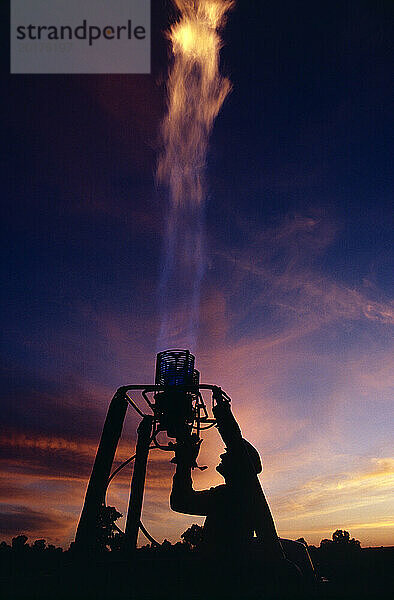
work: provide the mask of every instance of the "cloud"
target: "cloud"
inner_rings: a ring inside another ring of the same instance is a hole
[[[0,449],[4,458],[0,458],[0,469],[4,472],[16,472],[39,476],[44,478],[55,479],[86,480],[90,474],[99,443],[99,436],[96,441],[81,437],[72,439],[52,436],[36,435],[9,431],[0,435]],[[133,440],[124,438],[120,440],[114,462],[114,469],[135,453],[135,435]]]
[[[55,541],[62,537],[66,531],[68,531],[72,525],[72,518],[68,515],[59,511],[52,511],[47,509],[42,511],[33,510],[25,506],[0,504],[0,535],[10,538],[24,533],[30,537],[43,537],[51,541]]]
[[[337,529],[346,524],[357,522],[357,516],[368,516],[368,522],[373,527],[382,517],[379,504],[387,505],[391,500],[394,477],[394,458],[371,458],[362,468],[352,472],[338,473],[333,473],[307,480],[301,485],[279,496],[272,498],[276,508],[277,522],[287,530],[291,522],[293,531],[300,531],[306,523],[313,524],[317,530],[323,531],[324,522],[332,522]]]
[[[13,473],[0,473],[0,503],[15,501],[15,503],[26,502],[34,502],[37,498],[37,491],[28,487],[28,478],[23,475],[23,479],[21,482],[20,478]]]
[[[262,314],[266,313],[269,305],[279,312],[275,315],[280,322],[280,316],[287,316],[286,324],[294,322],[301,326],[299,333],[305,328],[307,334],[311,329],[318,329],[324,324],[343,319],[354,319],[372,321],[384,324],[394,324],[394,304],[388,301],[372,298],[369,294],[377,292],[369,287],[364,289],[349,286],[338,277],[334,279],[323,272],[318,266],[318,258],[333,242],[338,228],[324,218],[301,216],[286,219],[276,227],[262,232],[251,231],[245,245],[239,249],[216,248],[215,252],[216,258],[223,267],[225,273],[231,273],[228,278],[228,283],[224,282],[228,300],[242,293],[246,301],[242,304],[233,300],[237,309],[234,317],[239,323],[247,312],[251,315],[251,309],[261,307]]]
[[[3,415],[3,432],[9,428],[13,431],[22,431],[27,434],[37,435],[41,433],[45,435],[49,431],[53,437],[79,438],[82,430],[84,438],[96,438],[102,426],[102,419],[105,408],[96,398],[110,398],[110,390],[98,389],[98,384],[89,386],[88,382],[78,383],[78,376],[66,378],[63,373],[58,372],[58,378],[49,376],[45,377],[12,366],[1,373],[1,380]]]
[[[319,545],[320,541],[324,538],[331,538],[333,532],[337,529],[345,529],[350,531],[351,536],[357,539],[361,538],[363,547],[366,545],[377,546],[376,540],[380,540],[380,544],[392,546],[392,537],[394,526],[394,521],[390,518],[381,520],[374,520],[367,522],[359,522],[356,520],[347,519],[334,522],[328,526],[323,526],[319,525],[313,526],[306,524],[298,528],[291,527],[287,529],[286,527],[281,528],[280,533],[281,537],[287,537],[294,539],[301,536],[306,538],[309,544]]]
[[[394,458],[389,457],[385,458],[374,458],[370,459],[370,462],[362,471],[349,475],[349,481],[353,484],[366,481],[373,482],[375,478],[380,478],[383,476],[389,478],[384,481],[384,488],[394,478]]]
[[[383,353],[375,353],[373,355],[369,352],[361,356],[350,365],[350,371],[349,375],[353,380],[358,382],[361,392],[365,396],[369,394],[373,391],[375,392],[374,396],[376,397],[376,392],[394,391],[394,367],[391,352]]]

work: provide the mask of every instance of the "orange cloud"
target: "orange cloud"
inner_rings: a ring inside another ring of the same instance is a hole
[[[394,480],[394,460],[390,458],[376,458],[369,461],[362,469],[351,472],[339,474],[331,474],[310,479],[301,486],[273,498],[279,529],[287,532],[292,531],[293,535],[304,532],[313,532],[315,536],[322,535],[329,529],[345,528],[362,529],[367,528],[372,529],[377,528],[379,522],[381,527],[390,527],[390,523],[386,518],[382,518],[382,511],[388,510],[391,503]]]

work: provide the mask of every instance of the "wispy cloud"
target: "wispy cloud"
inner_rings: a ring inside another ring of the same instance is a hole
[[[351,287],[338,277],[334,279],[318,267],[318,259],[334,240],[337,228],[322,218],[302,217],[294,217],[275,228],[261,233],[250,233],[248,246],[240,249],[216,249],[217,260],[227,263],[232,272],[231,282],[236,281],[235,291],[227,287],[228,295],[243,293],[248,301],[237,313],[238,321],[245,312],[259,306],[266,312],[269,305],[288,315],[288,319],[303,325],[307,334],[311,328],[316,329],[327,323],[342,319],[354,319],[374,321],[384,324],[394,324],[394,305],[391,301],[375,299],[377,292],[368,286]]]
[[[288,531],[292,530],[294,535],[313,525],[315,535],[322,535],[325,530],[325,523],[331,523],[331,529],[347,527],[358,528],[376,528],[380,522],[381,527],[389,527],[390,523],[383,516],[391,502],[394,482],[394,458],[374,458],[366,461],[363,468],[348,472],[334,473],[310,479],[296,488],[273,498],[279,527]]]

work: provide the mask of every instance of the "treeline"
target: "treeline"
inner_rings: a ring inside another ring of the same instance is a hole
[[[7,571],[12,564],[13,569],[20,567],[24,570],[31,568],[35,569],[39,568],[48,569],[58,566],[69,560],[75,562],[80,557],[78,548],[73,541],[67,551],[48,543],[43,539],[38,539],[29,545],[27,535],[22,534],[13,538],[10,545],[4,541],[0,543],[0,568],[2,572]],[[303,537],[296,540],[307,547],[313,563],[325,577],[331,577],[341,565],[346,567],[360,555],[361,547],[360,541],[351,538],[349,533],[344,530],[336,530],[332,535],[332,539],[323,539],[318,547],[308,544]],[[161,555],[174,556],[198,552],[203,542],[203,528],[195,523],[181,535],[181,540],[173,544],[166,539],[161,543],[149,543],[137,549],[137,553],[153,557]],[[112,560],[124,555],[123,535],[114,524],[116,519],[121,515],[111,507],[106,507],[106,518],[101,518],[95,542],[96,555],[104,560],[106,556]]]
[[[95,553],[87,555],[72,543],[67,551],[48,543],[43,539],[37,539],[30,544],[26,535],[19,535],[13,538],[11,544],[0,542],[0,595],[8,600],[29,600],[34,597],[43,600],[91,599],[103,598],[120,599],[129,598],[132,587],[134,597],[140,600],[149,600],[159,593],[163,599],[174,598],[175,585],[182,585],[182,576],[190,596],[190,581],[197,571],[203,574],[208,565],[199,549],[203,541],[203,528],[194,524],[182,534],[180,541],[173,544],[166,540],[161,543],[150,543],[138,549],[132,557],[123,549],[123,535],[114,524],[120,513],[105,510],[97,535]],[[330,539],[323,539],[318,546],[308,545],[302,537],[296,540],[307,547],[323,586],[310,597],[343,600],[380,597],[392,588],[392,570],[390,566],[393,556],[393,548],[365,548],[345,530],[336,530]],[[270,578],[270,573],[266,571],[266,579]],[[262,563],[261,574],[265,570]],[[310,598],[305,593],[302,598]]]
[[[24,558],[41,556],[52,557],[58,557],[63,554],[78,552],[73,541],[70,546],[66,552],[60,547],[47,543],[45,539],[37,539],[32,544],[28,544],[28,536],[22,534],[12,538],[11,545],[4,541],[0,542],[0,559],[13,554]],[[311,556],[347,556],[359,552],[361,548],[360,541],[350,537],[350,533],[345,530],[336,530],[332,535],[332,539],[322,539],[319,547],[309,545],[303,537],[297,539],[296,541],[305,545],[308,549]],[[196,524],[194,524],[181,535],[181,540],[173,544],[166,539],[161,543],[151,542],[137,550],[145,552],[151,550],[155,552],[162,551],[197,551],[203,543],[203,527]],[[113,513],[108,513],[111,517],[107,519],[101,519],[97,530],[95,546],[99,553],[119,552],[123,550],[123,534],[114,524]],[[110,509],[113,507],[105,507]]]

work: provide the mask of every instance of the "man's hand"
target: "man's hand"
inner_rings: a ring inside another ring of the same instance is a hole
[[[229,417],[233,419],[229,399],[224,394],[221,388],[215,386],[213,389],[213,397],[215,404],[213,407],[213,413],[217,421],[219,429],[223,422],[224,421],[228,421]]]
[[[234,449],[242,440],[242,435],[239,427],[232,413],[231,408],[230,399],[220,387],[214,387],[213,392],[213,398],[216,403],[213,407],[213,413],[217,423],[217,427],[222,438],[225,444],[228,449]]]
[[[193,434],[185,440],[179,441],[175,444],[170,444],[173,446],[175,453],[175,457],[170,461],[180,466],[192,468],[198,467],[196,462],[202,440],[198,438],[197,434]]]
[[[213,386],[212,391],[213,398],[216,404],[216,406],[220,405],[229,404],[229,397],[223,391],[220,386]]]

